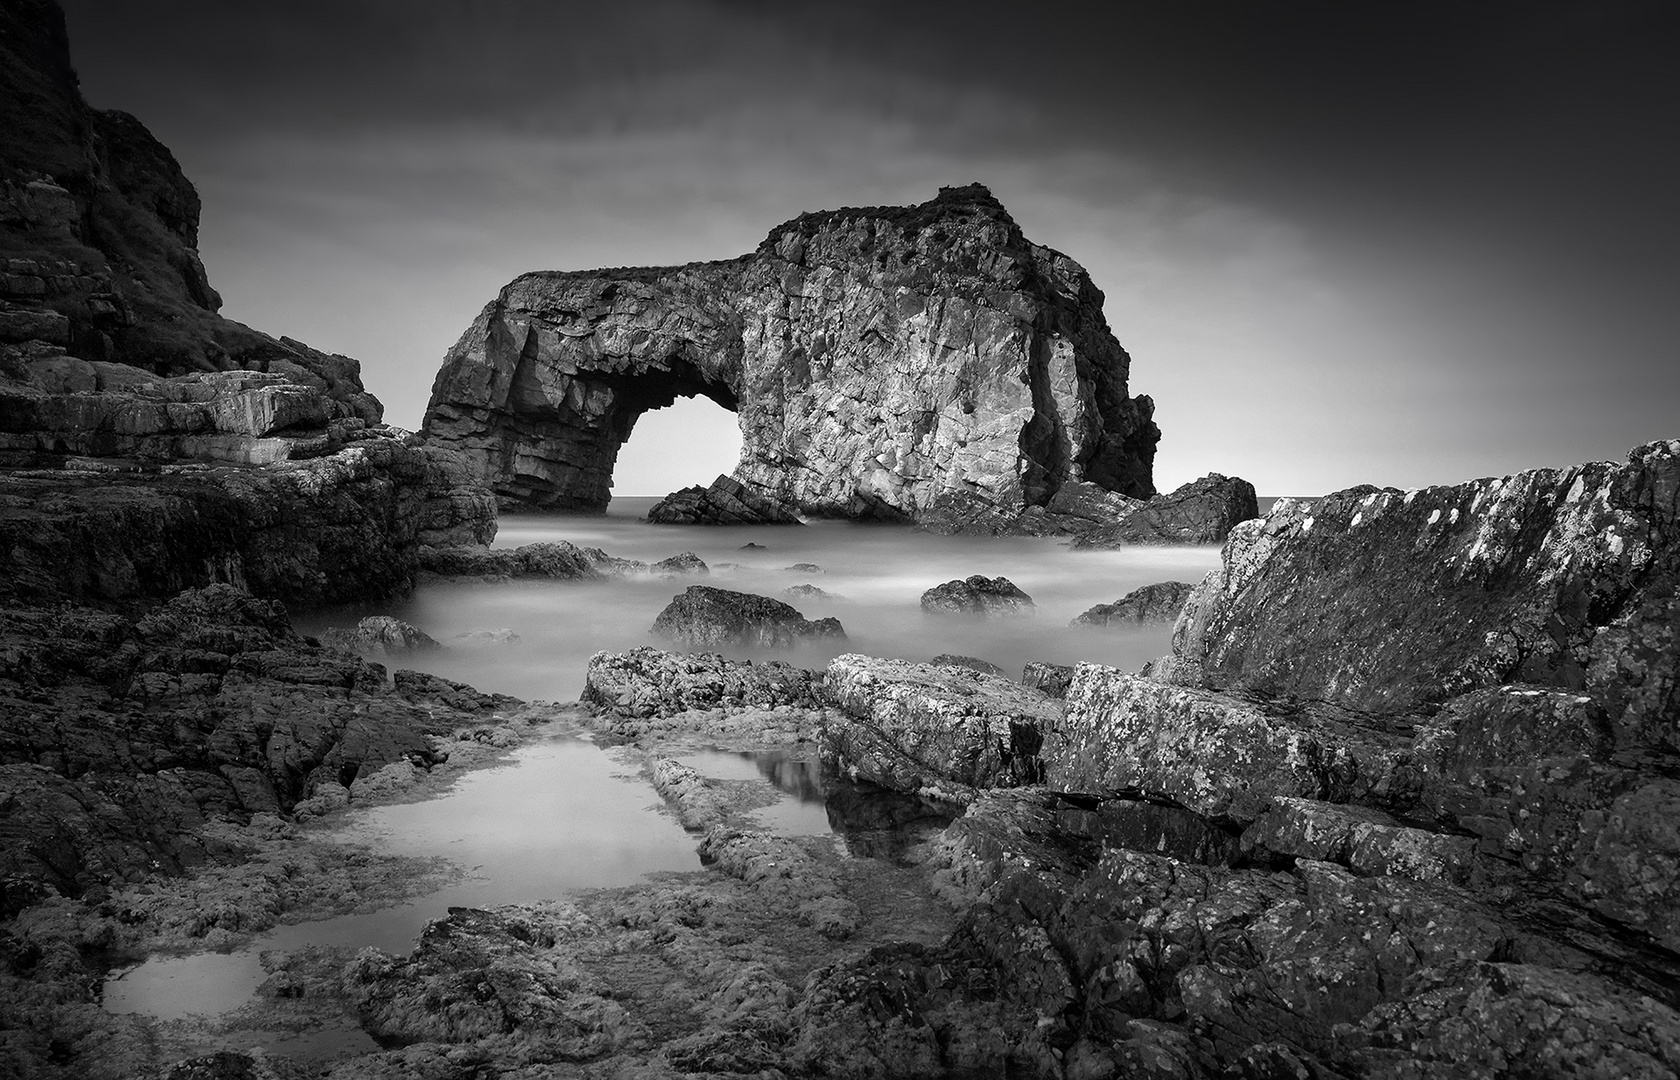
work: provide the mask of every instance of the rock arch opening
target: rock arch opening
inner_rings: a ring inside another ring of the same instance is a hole
[[[612,491],[614,497],[658,497],[691,485],[706,486],[718,475],[732,473],[739,461],[742,439],[737,413],[703,393],[692,397],[677,396],[668,406],[645,409],[634,422],[628,439],[620,447],[613,470]]]

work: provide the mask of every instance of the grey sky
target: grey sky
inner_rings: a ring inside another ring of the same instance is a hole
[[[204,197],[203,257],[232,317],[358,358],[393,422],[416,427],[442,353],[504,281],[527,269],[679,262],[738,255],[800,210],[924,200],[941,184],[987,182],[1033,238],[1081,261],[1107,295],[1109,321],[1134,358],[1132,388],[1157,398],[1163,488],[1213,469],[1248,477],[1265,493],[1311,493],[1362,482],[1409,486],[1619,454],[1644,439],[1680,435],[1680,218],[1673,5],[1174,3],[1120,5],[651,3],[592,6],[522,2],[155,3],[67,0],[74,59],[91,103],[134,112],[173,149]],[[720,420],[694,408],[675,425],[643,420],[617,476],[619,493],[660,493],[729,468],[732,452],[706,457]]]

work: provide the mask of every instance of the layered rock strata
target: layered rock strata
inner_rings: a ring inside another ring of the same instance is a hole
[[[792,525],[802,524],[798,516],[728,476],[719,475],[708,487],[695,486],[670,494],[650,508],[646,515],[647,521],[662,524],[749,525],[773,524]]]
[[[810,621],[788,604],[767,597],[704,586],[690,586],[658,614],[651,630],[654,634],[692,646],[728,645],[784,649],[802,641],[828,639],[844,641],[845,633],[840,621],[832,617]]]
[[[1149,398],[1128,396],[1129,360],[1102,319],[1102,295],[1072,259],[1030,242],[987,189],[950,187],[919,207],[845,209],[802,216],[775,228],[755,252],[730,261],[677,267],[526,274],[502,289],[449,353],[436,380],[424,427],[427,437],[471,455],[485,480],[506,503],[596,509],[607,502],[615,456],[642,413],[684,396],[706,395],[739,414],[744,448],[733,477],[756,495],[806,514],[905,519],[932,513],[946,501],[975,502],[1012,514],[1047,501],[1066,480],[1087,480],[1134,497],[1149,496],[1156,429]]]

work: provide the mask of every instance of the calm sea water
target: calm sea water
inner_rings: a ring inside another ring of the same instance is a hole
[[[1111,602],[1139,586],[1169,580],[1196,582],[1218,563],[1218,547],[1134,548],[1117,551],[1075,551],[1063,541],[1043,538],[946,537],[903,526],[817,521],[801,527],[718,527],[651,525],[642,518],[655,499],[614,499],[605,515],[512,515],[502,518],[496,548],[561,540],[648,562],[692,551],[711,568],[705,576],[669,580],[647,577],[594,581],[443,582],[420,586],[407,600],[377,609],[337,609],[299,618],[299,628],[308,634],[373,613],[394,614],[448,645],[456,634],[510,628],[520,640],[502,645],[462,646],[390,659],[393,666],[410,667],[531,700],[576,700],[589,656],[598,650],[623,651],[641,645],[672,646],[649,633],[656,616],[687,584],[703,584],[784,599],[808,618],[838,617],[848,639],[771,653],[724,649],[737,659],[773,657],[817,669],[842,651],[922,661],[944,652],[974,656],[999,665],[1016,678],[1027,661],[1097,662],[1132,670],[1167,650],[1168,628],[1113,632],[1069,628],[1069,620],[1096,604]],[[1035,610],[1025,617],[981,619],[925,613],[918,602],[925,589],[974,574],[1007,577],[1034,598]],[[790,598],[783,591],[800,584],[815,585],[835,599]],[[818,571],[788,569],[799,564],[814,564]]]

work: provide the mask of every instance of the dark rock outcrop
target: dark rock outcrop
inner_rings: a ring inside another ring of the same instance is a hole
[[[985,616],[1014,615],[1023,614],[1034,607],[1031,597],[1006,578],[987,578],[982,575],[972,575],[966,579],[953,580],[927,590],[922,595],[920,601],[923,610],[937,613]]]
[[[1070,625],[1102,628],[1139,626],[1148,623],[1174,622],[1178,618],[1194,585],[1181,582],[1162,582],[1141,587],[1110,604],[1096,605],[1075,618]]]
[[[790,605],[767,597],[704,586],[690,586],[657,615],[652,633],[692,646],[728,645],[774,648],[785,648],[804,640],[821,639],[845,639],[844,629],[836,618],[808,620]]]
[[[657,576],[666,578],[708,575],[710,571],[705,562],[692,552],[684,552],[653,563],[649,567],[650,572]]]
[[[1107,548],[1138,544],[1174,545],[1221,543],[1238,523],[1258,517],[1256,493],[1252,485],[1241,479],[1212,474],[1142,503],[1117,520],[1080,533],[1073,546],[1080,548]]]
[[[473,457],[485,481],[505,502],[594,509],[606,505],[615,457],[642,412],[701,393],[739,414],[744,448],[734,477],[755,495],[806,514],[904,520],[935,512],[945,501],[978,502],[1010,514],[1046,502],[1065,480],[1085,480],[1138,498],[1152,494],[1151,468],[1157,432],[1149,398],[1128,396],[1129,359],[1103,321],[1101,294],[1072,259],[1030,242],[985,187],[947,188],[919,207],[846,209],[805,215],[774,229],[757,251],[735,260],[678,267],[527,274],[505,287],[451,350],[435,383],[424,427],[427,437]]]
[[[491,549],[485,546],[460,545],[422,548],[417,554],[418,570],[440,576],[497,579],[532,577],[560,579],[595,579],[648,574],[650,570],[647,563],[611,556],[600,549],[580,547],[568,541],[533,543],[512,549]]]
[[[720,475],[707,487],[695,486],[670,494],[650,508],[646,516],[648,521],[663,524],[743,525],[775,524],[802,525],[797,515],[728,476]]]

